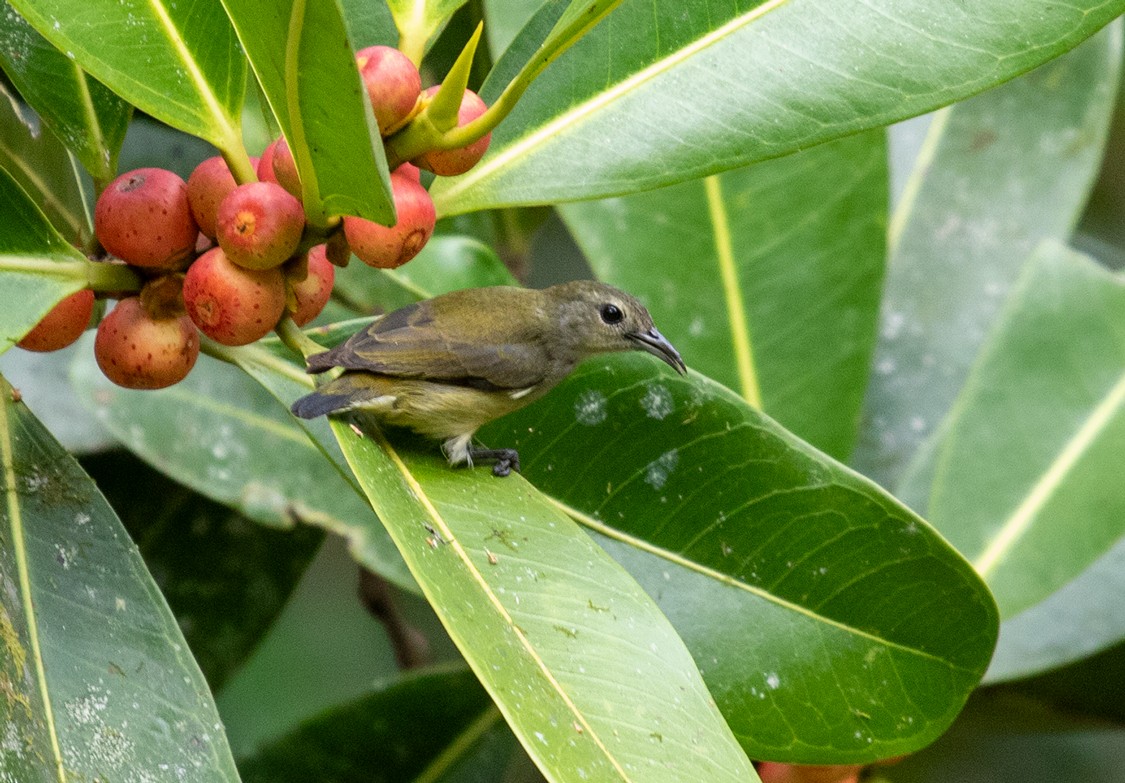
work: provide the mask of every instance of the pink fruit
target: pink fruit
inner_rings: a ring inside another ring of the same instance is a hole
[[[98,238],[108,252],[131,264],[147,267],[171,267],[188,257],[194,247],[198,229],[190,208],[186,183],[173,172],[158,168],[142,168],[121,175],[104,190],[98,199],[95,211],[95,230]]]
[[[467,172],[483,157],[490,143],[491,132],[464,147],[451,150],[429,150],[411,161],[420,168],[425,169],[441,176],[453,176]],[[462,99],[458,113],[458,127],[463,127],[486,112],[488,106],[472,90],[466,90]],[[440,86],[427,88],[424,95],[431,96],[436,94]]]
[[[323,309],[330,297],[334,283],[334,267],[327,259],[325,245],[321,244],[309,249],[307,256],[307,274],[304,280],[291,284],[296,302],[296,309],[292,315],[294,322],[299,326],[303,326],[312,321]]]
[[[187,181],[187,192],[191,212],[201,232],[211,239],[215,238],[217,212],[221,202],[238,184],[221,155],[205,159],[197,166]]]
[[[75,342],[82,334],[89,322],[94,306],[95,298],[92,290],[85,289],[67,296],[59,302],[42,318],[38,324],[17,343],[19,347],[29,351],[44,352],[59,350]]]
[[[353,253],[370,266],[381,268],[394,268],[402,265],[418,254],[433,233],[436,217],[433,203],[427,191],[407,175],[395,173],[390,176],[398,221],[394,226],[388,227],[357,217],[344,217],[344,230],[349,245]]]
[[[183,287],[184,304],[191,319],[200,330],[216,341],[230,346],[243,345],[256,341],[270,332],[283,315],[286,302],[284,278],[280,269],[250,270],[232,263],[221,248],[214,248],[201,256],[188,268]]]
[[[277,144],[282,140],[283,136],[279,138],[266,147],[258,161],[256,168],[256,173],[259,181],[277,183],[277,179],[273,167],[273,160],[275,153]]]
[[[272,167],[277,183],[298,200],[302,199],[302,189],[297,167],[290,148],[285,138],[279,138],[275,144],[273,150]]]
[[[304,226],[304,213],[300,202],[279,185],[271,182],[256,182],[239,186],[225,197],[219,207],[216,230],[218,243],[232,262],[249,269],[269,269],[284,263],[297,249]]]
[[[406,55],[394,48],[383,46],[370,46],[356,53],[357,64],[371,102],[380,133],[385,135],[410,115],[421,92],[421,80],[418,70]]]
[[[99,324],[96,334],[94,352],[97,363],[107,378],[117,385],[133,389],[158,389],[174,384],[185,378],[194,365],[199,352],[199,338],[197,330],[186,314],[163,318],[155,318],[146,311],[138,297],[130,297],[120,301]]]

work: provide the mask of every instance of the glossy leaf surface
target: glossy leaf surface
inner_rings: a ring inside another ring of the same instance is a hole
[[[104,0],[11,0],[12,4],[42,36],[100,82],[132,104],[173,127],[208,140],[221,149],[232,150],[241,146],[238,118],[245,86],[245,62],[227,16],[219,4],[210,0],[126,0],[117,3]]]
[[[444,26],[453,13],[465,4],[466,0],[386,0],[400,34],[400,47],[413,57],[420,57],[434,37]]]
[[[235,508],[262,524],[284,527],[303,522],[344,534],[361,527],[376,536],[364,546],[364,564],[407,588],[413,584],[394,549],[355,486],[338,472],[274,398],[234,369],[203,356],[185,381],[161,391],[134,391],[120,388],[105,380],[88,349],[80,354],[72,368],[72,380],[77,393],[105,427],[115,434],[126,447],[163,472],[215,500]]]
[[[792,156],[668,188],[610,200],[563,205],[559,211],[598,277],[643,298],[662,332],[675,345],[691,368],[724,384],[812,444],[841,459],[849,453],[857,432],[859,411],[874,342],[883,267],[887,169],[884,133],[880,131],[852,137]]]
[[[223,0],[266,98],[287,139],[300,172],[304,204],[310,220],[322,226],[328,216],[357,215],[386,224],[393,223],[394,213],[383,147],[365,89],[360,79],[339,0],[292,0],[264,4],[255,0]]]
[[[500,206],[584,199],[658,187],[774,157],[937,108],[1012,78],[1071,48],[1125,10],[1125,3],[1089,0],[1063,8],[1047,0],[978,2],[971,9],[916,0],[901,0],[876,7],[859,0],[830,3],[740,2],[719,8],[701,3],[626,1],[547,70],[494,133],[488,156],[468,174],[438,182],[433,190],[440,215]],[[501,77],[484,88],[486,101],[492,101],[507,82]]]
[[[1120,69],[1122,29],[1118,23],[1079,48],[1024,77],[937,114],[892,222],[888,271],[874,371],[867,396],[864,430],[853,464],[885,486],[895,486],[918,446],[938,428],[965,380],[972,363],[1031,250],[1043,238],[1065,239],[1077,220],[1099,166]]]
[[[3,471],[4,503],[1,515],[4,545],[0,549],[0,575],[6,587],[0,602],[0,673],[7,697],[0,701],[0,717],[7,738],[0,748],[0,767],[11,780],[27,783],[73,779],[136,779],[235,783],[238,778],[211,696],[179,630],[128,535],[87,476],[12,395],[12,389],[0,379],[0,465]]]
[[[588,362],[546,399],[489,427],[482,436],[489,445],[520,448],[526,478],[604,538],[604,543],[653,596],[684,638],[729,724],[752,757],[820,764],[867,760],[910,752],[930,742],[948,726],[985,670],[995,640],[997,617],[990,595],[966,561],[919,518],[872,483],[806,445],[726,389],[699,376],[674,377],[643,355]]]
[[[15,99],[0,90],[0,168],[6,170],[44,214],[59,234],[79,246],[92,236],[92,228],[84,207],[82,191],[76,169],[66,149],[53,133],[42,126],[39,119],[18,104]]]
[[[131,114],[131,107],[82,70],[75,60],[66,56],[40,35],[5,0],[0,6],[0,65],[24,99],[82,163],[95,180],[107,182],[115,176],[118,156]]]
[[[1050,243],[1040,248],[1013,293],[954,407],[942,444],[936,455],[927,512],[934,525],[971,560],[990,585],[1005,620],[1035,604],[1074,579],[1125,535],[1125,504],[1118,479],[1125,434],[1125,282],[1085,257]],[[1083,598],[1093,606],[1111,601],[1113,582],[1107,582],[1103,599]]]

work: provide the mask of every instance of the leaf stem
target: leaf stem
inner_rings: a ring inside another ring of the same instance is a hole
[[[311,355],[324,352],[325,348],[306,336],[291,318],[287,316],[275,327],[275,332],[283,343],[295,353],[306,359]]]

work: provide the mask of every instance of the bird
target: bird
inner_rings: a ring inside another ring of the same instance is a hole
[[[581,361],[599,354],[635,350],[651,353],[684,375],[687,368],[679,353],[655,327],[648,310],[637,298],[601,281],[578,280],[541,289],[501,286],[457,290],[405,306],[382,317],[334,348],[308,357],[306,370],[312,375],[342,367],[343,373],[292,404],[291,412],[304,420],[351,411],[366,411],[387,424],[406,427],[440,442],[450,465],[473,465],[474,461],[493,463],[493,474],[502,477],[519,468],[519,452],[510,448],[489,449],[472,444],[478,428],[541,398],[568,376]]]

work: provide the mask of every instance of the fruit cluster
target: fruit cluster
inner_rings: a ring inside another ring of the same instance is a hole
[[[436,225],[434,204],[421,182],[420,167],[442,177],[465,173],[481,159],[491,138],[487,135],[465,147],[451,150],[429,150],[395,169],[390,179],[398,222],[389,227],[358,217],[344,216],[342,224],[326,235],[307,226],[297,165],[284,137],[272,142],[254,163],[258,181],[239,183],[221,156],[200,162],[186,182],[168,169],[144,168],[122,174],[100,193],[95,210],[95,234],[106,252],[134,268],[145,282],[138,292],[117,294],[122,298],[97,326],[95,358],[106,377],[126,388],[155,389],[179,382],[192,370],[200,349],[199,331],[222,345],[245,345],[266,336],[287,314],[300,327],[314,319],[328,302],[334,283],[334,265],[345,265],[352,253],[373,268],[396,268],[413,258],[428,241]],[[381,134],[385,139],[402,130],[429,102],[439,87],[423,91],[418,70],[404,54],[390,47],[374,46],[359,51],[356,61]],[[17,345],[32,351],[55,351],[76,341],[90,320],[96,299],[93,290],[75,292],[55,306]],[[460,127],[483,115],[487,107],[476,94],[466,89],[457,115]]]

